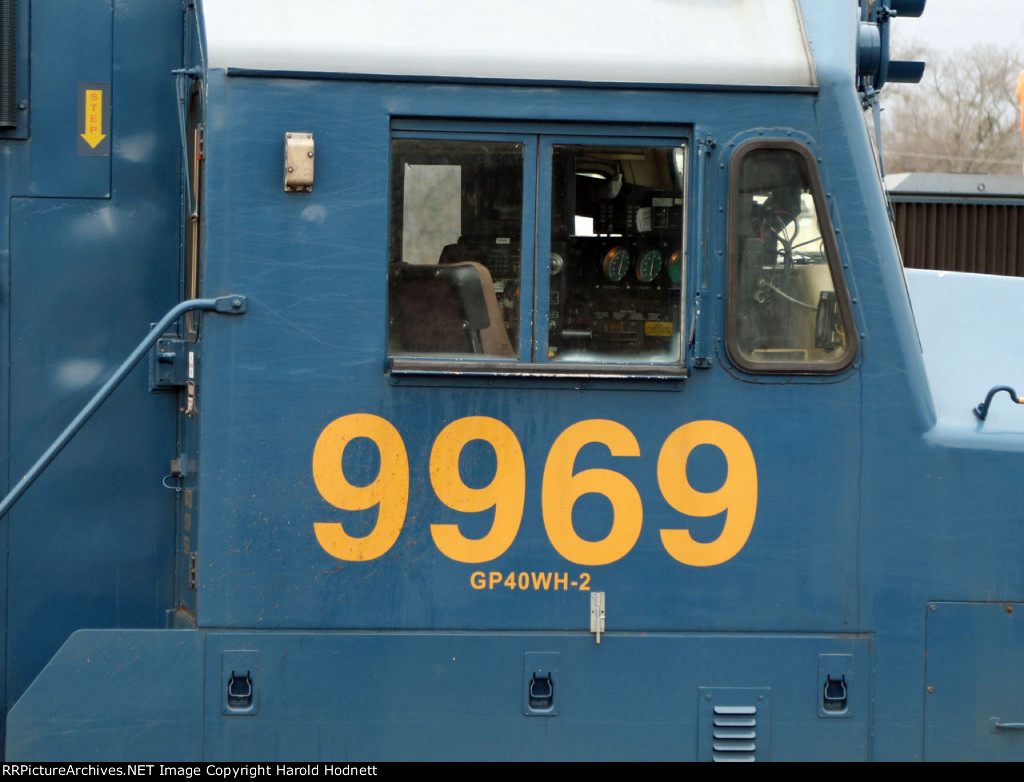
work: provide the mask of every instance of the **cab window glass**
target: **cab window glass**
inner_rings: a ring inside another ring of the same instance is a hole
[[[389,273],[389,354],[398,355],[439,356],[478,355],[515,359],[519,325],[520,249],[522,230],[524,145],[520,143],[429,139],[396,139],[392,141],[390,258]]]
[[[684,149],[680,147],[556,145],[552,146],[551,242],[547,358],[554,361],[671,363],[680,361],[680,326],[683,217]]]
[[[738,365],[757,371],[835,371],[847,365],[855,355],[856,340],[849,303],[838,269],[838,252],[813,164],[805,148],[795,145],[764,146],[763,142],[754,142],[738,152],[732,167],[732,194],[730,206],[729,350]]]
[[[683,305],[686,148],[683,135],[647,136],[600,133],[565,135],[533,133],[526,127],[500,134],[481,129],[420,129],[402,121],[391,143],[388,346],[393,371],[452,371],[444,359],[459,361],[459,372],[547,373],[557,364],[557,373],[621,373],[615,365],[633,365],[645,378],[651,375],[642,365],[657,365],[656,377],[683,375]]]

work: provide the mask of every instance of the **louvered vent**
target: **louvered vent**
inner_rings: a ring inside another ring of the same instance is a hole
[[[699,692],[699,710],[698,759],[705,762],[743,762],[766,761],[771,759],[771,688],[734,688],[700,687]]]
[[[755,762],[757,734],[757,706],[736,706],[714,705],[713,710],[713,742],[712,761],[717,762]]]

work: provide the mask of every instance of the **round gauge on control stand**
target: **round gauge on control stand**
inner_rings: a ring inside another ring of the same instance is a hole
[[[618,282],[622,280],[628,272],[630,265],[630,254],[628,248],[623,246],[617,246],[610,249],[605,255],[602,262],[602,271],[607,280],[611,282]]]
[[[682,259],[680,250],[675,250],[670,256],[668,261],[667,272],[670,282],[674,284],[680,284],[682,275]]]
[[[651,283],[659,274],[662,267],[662,253],[657,249],[647,249],[640,254],[635,266],[635,273],[638,280],[645,283]]]

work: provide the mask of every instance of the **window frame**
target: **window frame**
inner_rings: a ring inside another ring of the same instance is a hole
[[[389,139],[388,176],[388,260],[393,259],[395,233],[392,197],[393,179],[393,141],[400,139],[509,142],[524,144],[522,233],[520,243],[520,286],[518,359],[482,356],[439,356],[387,355],[388,370],[394,375],[462,375],[496,377],[582,377],[679,381],[687,376],[690,357],[686,335],[687,291],[689,287],[690,225],[694,210],[690,202],[693,138],[691,126],[651,126],[621,127],[605,125],[536,125],[528,123],[513,123],[494,130],[465,123],[393,120]],[[682,252],[682,279],[679,289],[679,355],[674,362],[601,361],[587,362],[548,360],[550,274],[541,273],[537,259],[551,256],[553,149],[559,146],[600,146],[683,148],[684,152],[680,248]]]
[[[760,137],[740,143],[732,154],[728,171],[727,268],[726,281],[727,291],[726,322],[725,327],[727,352],[734,365],[747,372],[766,375],[833,375],[848,369],[859,357],[859,331],[854,313],[835,231],[832,224],[830,210],[815,156],[806,144],[791,138],[771,138]],[[816,212],[828,266],[842,319],[847,326],[848,349],[841,359],[830,363],[790,362],[763,362],[751,361],[743,356],[739,346],[737,322],[740,310],[739,274],[742,249],[738,241],[740,208],[739,204],[740,166],[748,154],[766,149],[795,152],[801,157],[806,167],[811,194]]]

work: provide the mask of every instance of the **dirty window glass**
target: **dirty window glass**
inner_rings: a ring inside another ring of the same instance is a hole
[[[389,355],[447,356],[470,355],[515,358],[519,324],[520,274],[520,247],[522,231],[524,146],[520,143],[425,139],[398,139],[392,140],[390,257],[389,272]]]
[[[680,327],[683,217],[684,149],[677,147],[554,145],[552,152],[552,184],[551,249],[547,359],[555,361],[616,361],[668,363],[680,361]]]
[[[838,271],[837,251],[815,175],[811,172],[808,154],[795,148],[755,147],[740,153],[733,167],[730,224],[730,320],[729,349],[735,361],[743,367],[765,371],[835,371],[850,362],[855,348],[849,305]]]

